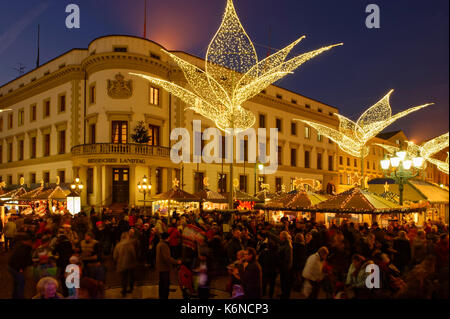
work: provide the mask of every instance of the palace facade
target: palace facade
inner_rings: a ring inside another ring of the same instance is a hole
[[[12,109],[0,113],[0,178],[8,186],[18,184],[22,176],[28,185],[43,183],[70,183],[78,176],[85,186],[81,194],[82,206],[99,206],[121,203],[142,205],[143,197],[137,190],[137,183],[146,175],[152,183],[152,195],[171,189],[174,177],[180,180],[184,190],[193,193],[201,189],[206,176],[210,190],[229,192],[229,166],[225,164],[188,163],[175,165],[170,158],[170,147],[177,141],[170,141],[170,132],[175,128],[182,127],[188,129],[193,139],[193,120],[202,120],[202,130],[215,124],[186,108],[185,104],[169,93],[130,73],[147,74],[187,86],[183,73],[161,52],[162,46],[146,39],[129,36],[105,36],[92,41],[86,49],[73,49],[18,78],[0,87],[0,109]],[[239,180],[239,189],[252,195],[259,190],[259,183],[268,183],[271,190],[291,189],[295,178],[320,180],[324,189],[328,182],[339,183],[337,145],[294,118],[307,119],[337,128],[336,108],[279,87],[272,85],[243,105],[256,115],[255,129],[278,127],[278,171],[268,176],[253,163],[235,164],[234,178]],[[145,122],[150,138],[149,144],[137,144],[130,138],[139,121]],[[203,68],[204,60],[180,51],[171,52]],[[248,150],[248,142],[243,145]]]

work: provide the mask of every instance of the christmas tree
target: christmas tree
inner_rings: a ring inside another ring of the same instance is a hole
[[[134,129],[134,134],[130,134],[132,139],[135,143],[144,144],[148,143],[150,139],[150,137],[148,133],[148,130],[144,122],[140,120]]]

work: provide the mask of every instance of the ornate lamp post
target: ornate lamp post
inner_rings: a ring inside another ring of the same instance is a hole
[[[84,186],[81,181],[79,177],[76,177],[74,181],[72,182],[71,187],[72,191],[79,195],[84,187]]]
[[[405,151],[398,151],[395,155],[389,158],[385,157],[385,159],[381,160],[380,163],[386,177],[390,178],[396,181],[399,186],[399,204],[403,206],[403,194],[404,184],[410,179],[415,177],[419,175],[419,171],[422,166],[424,161],[422,157],[413,157]]]
[[[144,176],[141,183],[141,181],[138,182],[137,186],[140,193],[143,193],[144,199],[144,213],[146,216],[146,201],[145,199],[147,194],[150,194],[152,186],[148,181],[148,180],[145,174]]]

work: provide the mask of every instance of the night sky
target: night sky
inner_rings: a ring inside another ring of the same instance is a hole
[[[339,108],[341,113],[355,120],[364,109],[373,104],[391,89],[395,89],[391,99],[393,114],[410,107],[430,102],[436,105],[412,114],[388,127],[387,131],[403,129],[410,139],[418,142],[447,132],[449,125],[449,43],[448,0],[417,1],[409,0],[340,0],[234,0],[238,14],[247,32],[257,48],[260,57],[266,57],[269,47],[280,49],[304,34],[308,36],[294,51],[299,53],[333,43],[344,42],[344,46],[336,48],[312,60],[276,84]],[[25,73],[35,67],[36,59],[37,23],[41,24],[41,64],[73,48],[86,48],[95,37],[111,34],[143,36],[143,0],[93,0],[75,1],[53,0],[44,1],[30,0],[0,0],[0,86],[19,75],[15,69],[19,61],[26,66]],[[182,50],[201,57],[205,55],[207,46],[220,23],[226,0],[148,0],[148,14],[147,37],[163,45],[168,49]],[[81,12],[81,28],[68,30],[65,26],[65,6],[71,3],[79,4]],[[367,29],[365,25],[365,7],[371,3],[379,4],[381,12],[381,29]]]

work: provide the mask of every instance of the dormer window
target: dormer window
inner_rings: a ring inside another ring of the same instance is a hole
[[[126,52],[128,51],[127,47],[118,46],[113,48],[114,52]]]

